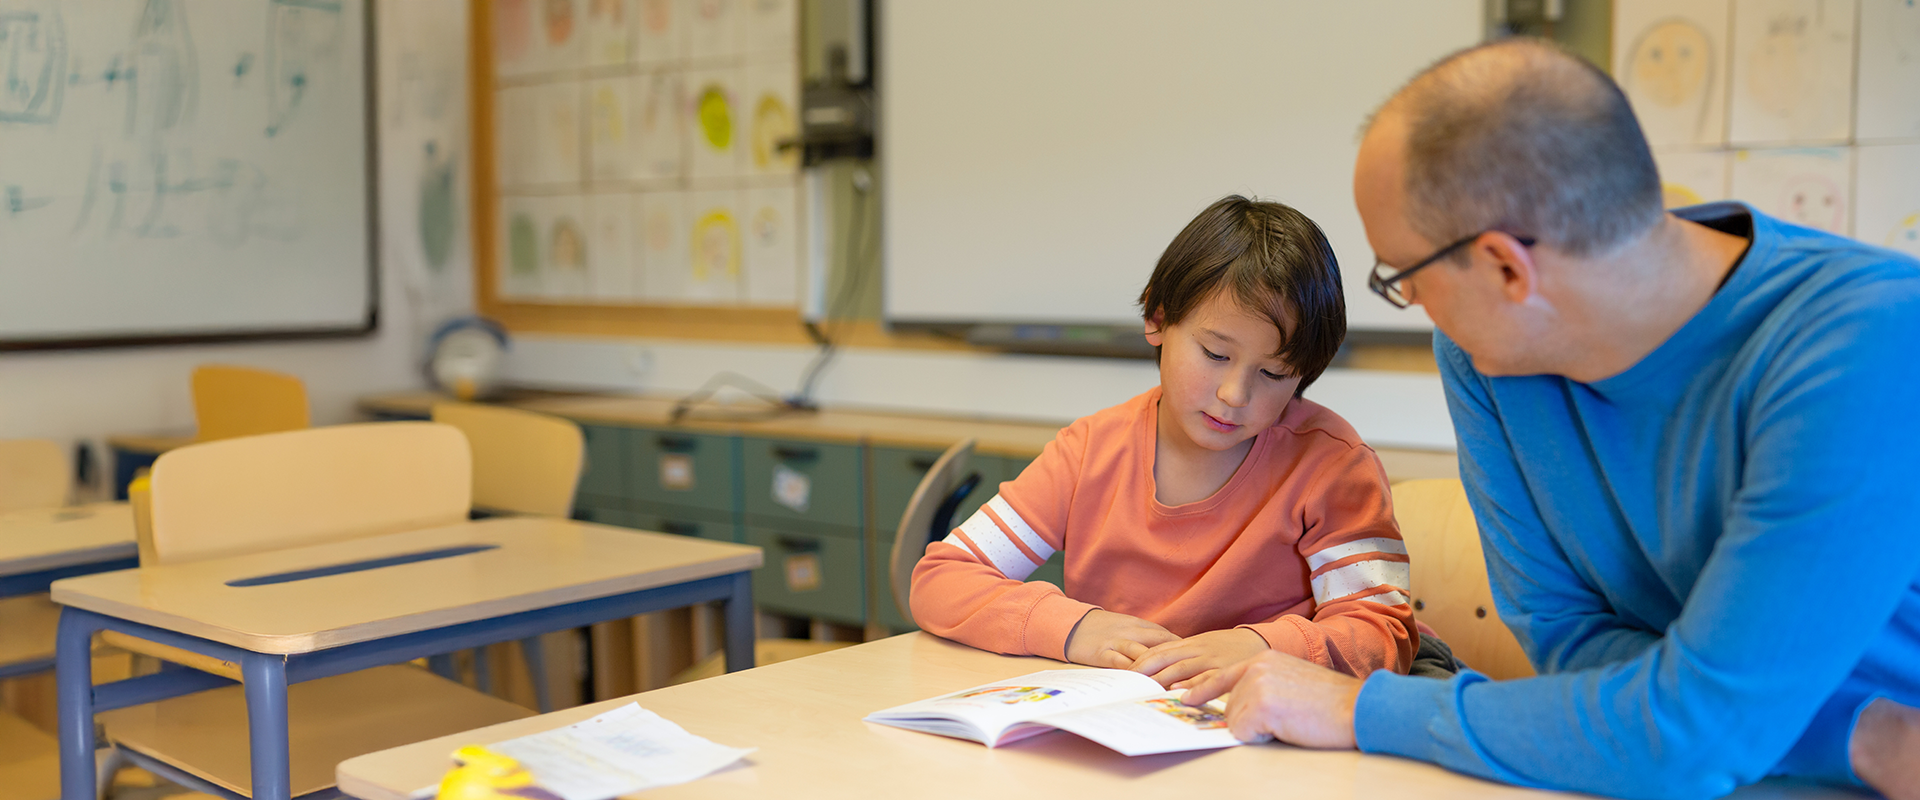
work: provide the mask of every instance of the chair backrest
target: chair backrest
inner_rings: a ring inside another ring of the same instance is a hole
[[[201,365],[192,372],[191,383],[197,428],[196,439],[202,442],[308,428],[310,424],[309,407],[305,388],[299,378],[285,374],[243,367],[220,365]]]
[[[580,427],[572,421],[532,411],[476,404],[444,402],[432,406],[432,421],[456,427],[466,435],[471,448],[473,468],[472,504],[479,508],[490,511],[564,518],[570,516],[583,464],[584,442]]]
[[[315,428],[189,445],[165,453],[155,462],[150,478],[152,553],[155,563],[171,563],[278,549],[456,523],[466,519],[471,505],[471,461],[466,437],[451,426],[425,422],[385,422]]]
[[[0,512],[27,509],[59,507],[68,503],[71,475],[68,457],[60,444],[50,440],[22,439],[18,440],[0,440]]]
[[[890,558],[890,586],[893,599],[902,617],[909,620],[913,619],[910,604],[911,577],[915,566],[924,554],[929,543],[945,536],[956,504],[955,492],[966,483],[970,492],[979,476],[964,477],[976,441],[970,438],[950,446],[927,471],[912,496],[896,530]]]
[[[156,565],[161,562],[153,550],[153,540],[151,512],[151,477],[150,468],[142,468],[130,482],[127,491],[133,517],[139,564]]]
[[[1514,636],[1499,619],[1493,600],[1476,523],[1460,481],[1453,478],[1404,481],[1392,487],[1394,512],[1412,564],[1411,587],[1417,619],[1432,628],[1470,668],[1497,679],[1533,676],[1534,670]]]

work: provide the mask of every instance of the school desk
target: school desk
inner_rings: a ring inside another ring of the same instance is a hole
[[[45,598],[29,596],[44,593],[55,579],[138,566],[132,511],[126,503],[103,503],[71,507],[25,510],[0,514],[0,679],[40,672],[54,668],[54,616]]]
[[[861,718],[874,711],[1040,670],[1073,667],[1044,659],[1002,656],[960,645],[923,633],[912,633],[836,651],[498,725],[352,758],[338,765],[339,789],[362,800],[401,800],[436,781],[450,765],[449,755],[461,745],[490,743],[561,727],[633,701],[696,734],[727,746],[760,748],[743,765],[687,784],[647,791],[645,798],[824,798],[896,796],[922,798],[1162,798],[1309,797],[1331,800],[1415,797],[1439,799],[1566,798],[1571,795],[1510,787],[1452,773],[1432,765],[1394,757],[1310,750],[1270,744],[1205,752],[1128,758],[1070,734],[1055,732],[993,750],[976,743],[866,723]],[[1763,787],[1752,794],[1780,800],[1851,799],[1859,795],[1800,788]]]
[[[70,798],[94,797],[94,715],[240,682],[244,687],[250,759],[244,770],[257,800],[286,800],[290,793],[287,720],[289,684],[691,604],[725,601],[728,669],[751,667],[753,629],[750,572],[762,562],[756,548],[560,520],[499,518],[324,544],[67,579],[54,583],[51,597],[66,607],[59,626],[57,674],[63,794]],[[204,657],[212,672],[184,668],[94,687],[88,649],[95,631],[113,630]],[[155,749],[208,747],[157,725],[151,730]]]

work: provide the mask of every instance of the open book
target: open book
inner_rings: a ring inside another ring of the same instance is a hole
[[[1151,678],[1131,671],[1110,669],[1077,669],[1038,672],[876,712],[866,717],[867,721],[917,731],[977,741],[993,747],[1056,729],[1072,732],[1128,756],[1220,748],[1241,744],[1227,729],[1223,707],[1217,702],[1197,707],[1184,705],[1178,698],[1185,692],[1164,690]]]

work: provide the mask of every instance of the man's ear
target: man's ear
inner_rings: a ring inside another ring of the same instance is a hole
[[[1509,303],[1522,303],[1532,297],[1539,289],[1538,265],[1530,248],[1520,243],[1514,236],[1496,230],[1482,235],[1473,246],[1476,255],[1494,267],[1501,281],[1500,292]]]
[[[1144,319],[1145,338],[1149,345],[1157,348],[1163,346],[1164,336],[1164,311],[1156,311]]]

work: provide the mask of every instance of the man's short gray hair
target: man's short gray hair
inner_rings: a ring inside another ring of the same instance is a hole
[[[1609,77],[1583,60],[1544,40],[1510,39],[1469,48],[1441,60],[1410,81],[1382,110],[1402,114],[1407,126],[1407,211],[1412,228],[1438,245],[1488,229],[1527,236],[1575,257],[1602,254],[1638,238],[1664,214],[1661,184],[1648,144],[1624,95]]]

